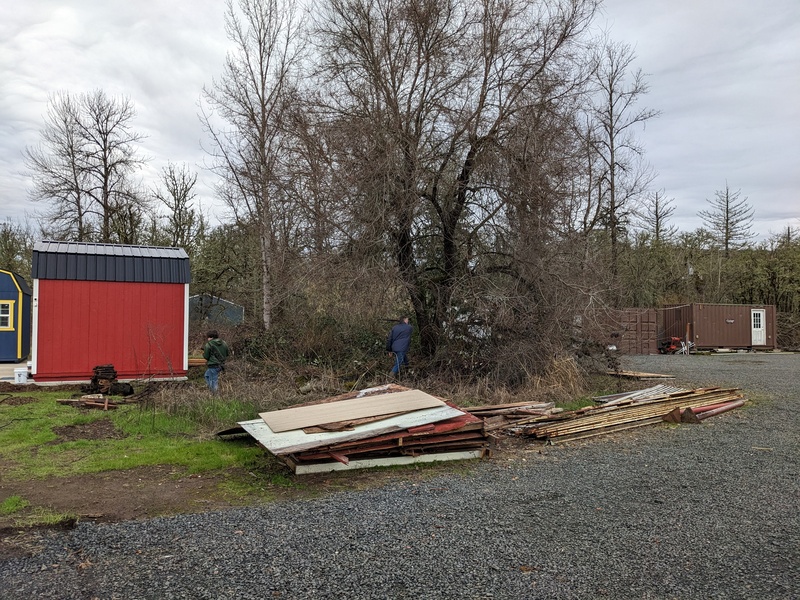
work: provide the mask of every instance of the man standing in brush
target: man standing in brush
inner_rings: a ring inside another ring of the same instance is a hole
[[[212,330],[207,333],[207,340],[203,350],[203,356],[207,362],[207,369],[205,373],[205,380],[210,391],[215,395],[218,391],[218,382],[219,374],[224,370],[225,362],[230,354],[229,348],[225,342],[219,338],[217,330]]]
[[[386,345],[386,349],[390,356],[394,355],[395,359],[391,374],[395,376],[399,376],[401,367],[408,367],[408,359],[407,354],[410,347],[412,331],[412,326],[409,322],[409,317],[403,315],[392,329],[387,339]]]

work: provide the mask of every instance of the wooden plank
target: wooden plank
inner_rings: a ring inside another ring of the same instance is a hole
[[[297,407],[261,413],[259,415],[274,433],[278,433],[331,423],[372,417],[401,412],[407,412],[446,405],[444,402],[419,390],[410,390],[405,392],[397,392],[316,405]]]
[[[427,454],[416,456],[401,456],[355,460],[350,460],[346,465],[339,462],[331,462],[312,464],[298,464],[292,461],[286,461],[297,475],[353,470],[357,469],[436,462],[441,461],[465,460],[481,458],[487,454],[486,448],[466,451]]]
[[[404,412],[393,413],[386,415],[377,416],[338,422],[336,423],[328,423],[315,426],[302,428],[305,433],[315,433],[331,431],[351,430],[359,425],[377,421],[394,416],[400,415],[406,413]]]
[[[611,370],[607,371],[608,375],[637,379],[671,379],[675,376],[670,375],[654,373],[627,371],[616,371]]]
[[[294,405],[294,407],[313,406],[349,399],[366,397],[412,390],[410,388],[391,383],[360,390],[355,390],[331,397],[306,402]]]
[[[353,431],[342,431],[307,434],[301,430],[293,430],[282,432],[273,432],[262,418],[238,423],[265,448],[276,455],[284,455],[322,447],[350,440],[356,440],[410,428],[428,423],[441,421],[464,415],[462,411],[443,404],[442,406],[415,411],[368,424],[357,426]]]
[[[527,407],[531,408],[542,409],[553,408],[556,404],[553,402],[518,402],[514,403],[510,403],[490,405],[486,405],[466,407],[461,407],[466,411],[471,413],[484,412],[488,411],[491,412],[502,410]]]

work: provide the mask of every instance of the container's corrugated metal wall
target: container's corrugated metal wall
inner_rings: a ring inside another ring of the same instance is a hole
[[[631,355],[641,355],[656,354],[658,350],[658,324],[657,311],[653,309],[625,309],[620,312],[619,319],[624,332],[621,337],[619,348],[621,352]]]
[[[621,354],[640,355],[654,354],[658,352],[658,314],[655,309],[633,308],[606,311],[601,314],[596,315],[596,328],[590,335],[598,342],[605,346],[614,345]]]
[[[771,305],[697,304],[669,306],[662,309],[662,338],[678,337],[683,340],[688,336],[697,349],[710,349],[719,348],[742,349],[754,348],[763,349],[776,349],[776,316],[775,307]],[[764,310],[765,344],[753,344],[752,314],[752,310]]]
[[[668,340],[669,338],[676,337],[685,340],[687,336],[687,325],[691,326],[692,305],[681,305],[667,306],[660,311],[662,324],[660,336],[660,340]],[[688,334],[691,337],[691,330]]]

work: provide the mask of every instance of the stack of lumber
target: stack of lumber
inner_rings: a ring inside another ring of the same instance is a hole
[[[601,403],[607,406],[613,403],[619,403],[625,400],[641,400],[654,398],[679,392],[687,391],[686,389],[674,386],[663,384],[659,384],[648,388],[614,394],[595,397],[592,399],[597,403]]]
[[[482,418],[484,422],[484,431],[489,432],[538,421],[550,420],[553,415],[561,413],[564,409],[556,408],[554,402],[536,403],[519,402],[521,403],[513,403],[468,407],[464,409],[474,416]]]
[[[422,462],[479,458],[488,453],[488,440],[483,429],[483,420],[449,403],[421,391],[390,384],[285,409],[261,413],[258,419],[240,422],[240,426],[266,449],[284,462],[298,474],[313,473]]]
[[[724,389],[715,387],[676,392],[643,399],[628,399],[616,400],[600,406],[593,406],[556,415],[548,422],[541,421],[527,424],[518,428],[517,433],[550,443],[581,439],[662,422],[666,420],[675,421],[675,414],[679,415],[678,422],[688,409],[693,416],[703,412],[703,407],[712,407],[716,410],[724,406],[719,412],[740,406],[745,402],[737,388]],[[719,413],[709,410],[712,415]],[[691,418],[687,412],[686,420]]]

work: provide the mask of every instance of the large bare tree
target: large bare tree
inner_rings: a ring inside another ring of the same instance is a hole
[[[289,144],[284,119],[296,75],[294,71],[299,59],[298,33],[301,22],[294,3],[275,0],[228,0],[226,16],[226,32],[233,46],[226,59],[222,76],[204,91],[205,105],[201,119],[213,142],[209,151],[215,172],[221,176],[220,194],[230,207],[238,223],[244,226],[253,226],[258,236],[261,252],[262,302],[261,319],[265,329],[270,329],[274,299],[272,265],[277,224],[286,195],[286,162]]]
[[[476,266],[474,250],[491,237],[491,227],[502,211],[504,199],[491,166],[513,132],[523,110],[555,100],[569,86],[579,57],[579,41],[597,6],[594,0],[516,0],[469,2],[462,0],[329,0],[318,5],[316,30],[328,109],[349,131],[340,159],[352,177],[351,218],[360,223],[364,234],[385,234],[387,247],[416,314],[424,353],[434,356],[459,310],[454,295]]]
[[[594,75],[596,90],[592,113],[596,128],[593,142],[603,168],[600,186],[605,224],[609,234],[612,275],[616,275],[618,267],[619,239],[636,208],[636,204],[653,178],[653,174],[642,162],[643,148],[636,136],[636,130],[658,115],[658,111],[637,105],[649,88],[642,70],[633,68],[635,53],[629,44],[608,42],[601,47]]]
[[[25,161],[33,180],[32,199],[50,204],[43,214],[45,235],[61,239],[72,239],[77,241],[128,242],[138,229],[146,209],[146,199],[139,191],[133,177],[145,162],[138,153],[138,145],[144,137],[132,128],[135,111],[133,103],[126,97],[112,98],[99,90],[74,96],[64,91],[51,96],[39,145],[25,150]]]

